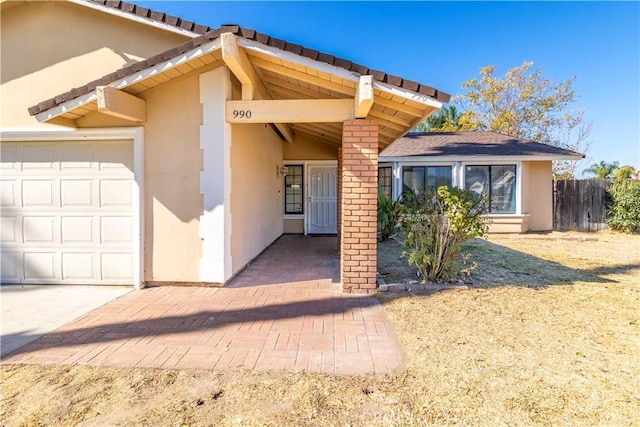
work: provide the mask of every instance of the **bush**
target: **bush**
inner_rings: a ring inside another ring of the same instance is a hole
[[[392,201],[379,187],[378,192],[378,210],[377,214],[378,228],[381,234],[381,239],[384,241],[388,240],[397,231],[400,217],[403,207],[399,201]]]
[[[405,248],[403,255],[408,257],[409,265],[414,265],[424,280],[430,281],[451,280],[456,278],[461,272],[460,248],[462,243],[473,238],[485,236],[488,228],[487,221],[481,216],[488,212],[488,201],[486,197],[479,198],[471,192],[457,188],[442,186],[437,189],[435,193],[419,201],[409,198],[405,205],[405,211],[401,216],[402,227],[406,234],[404,244]]]
[[[612,230],[630,233],[640,233],[640,181],[626,180],[621,179],[614,181],[609,190],[610,198],[610,203],[608,207],[607,224]]]

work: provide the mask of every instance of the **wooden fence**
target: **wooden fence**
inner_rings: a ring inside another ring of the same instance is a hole
[[[554,227],[555,231],[577,231],[590,232],[602,230],[608,228],[605,221],[608,196],[607,189],[611,181],[591,179],[589,180],[566,180],[554,181],[553,196]]]

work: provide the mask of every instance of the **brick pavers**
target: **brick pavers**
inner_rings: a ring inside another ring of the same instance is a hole
[[[371,296],[343,294],[338,278],[339,266],[335,238],[325,237],[283,236],[224,288],[182,287],[158,287],[132,292],[105,305],[21,348],[4,359],[2,363],[51,364],[222,370],[241,368],[261,370],[286,370],[346,374],[372,373],[385,374],[396,372],[403,367],[403,356],[392,328],[378,300]]]

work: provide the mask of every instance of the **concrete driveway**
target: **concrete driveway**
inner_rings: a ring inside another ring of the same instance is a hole
[[[4,356],[55,329],[133,290],[131,286],[100,286],[24,285],[1,285],[0,292],[1,316],[0,321],[0,356]]]

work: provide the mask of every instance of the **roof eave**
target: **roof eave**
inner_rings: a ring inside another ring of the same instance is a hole
[[[501,161],[543,161],[566,160],[572,160],[576,161],[584,158],[584,155],[498,155],[442,155],[433,154],[429,155],[395,156],[379,156],[379,163],[387,162],[385,163],[397,162],[401,163],[416,162],[427,162],[431,161],[440,162],[445,162],[464,161],[471,162],[488,161],[492,162]]]

